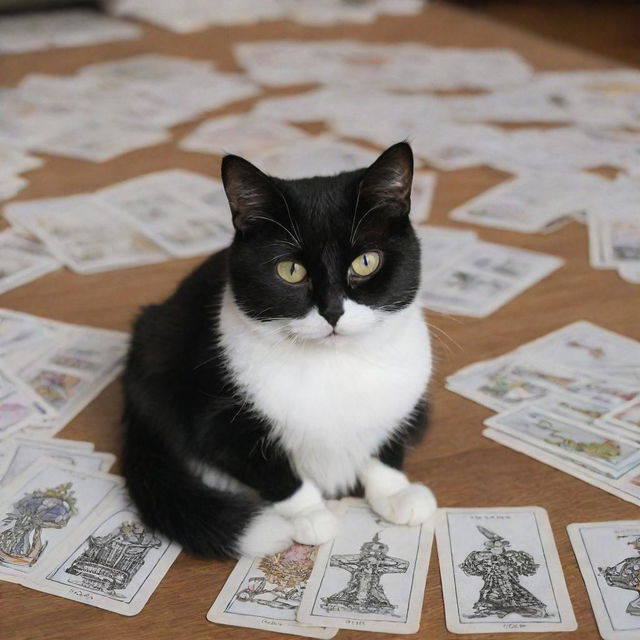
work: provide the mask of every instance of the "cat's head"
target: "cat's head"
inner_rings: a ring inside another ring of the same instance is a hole
[[[420,247],[409,219],[413,158],[410,146],[403,142],[390,147],[368,168],[326,177],[286,180],[268,176],[246,160],[232,155],[225,157],[222,164],[222,176],[237,233],[230,249],[230,282],[237,305],[252,320],[269,326],[269,330],[297,340],[333,344],[368,331],[411,304],[420,284]]]

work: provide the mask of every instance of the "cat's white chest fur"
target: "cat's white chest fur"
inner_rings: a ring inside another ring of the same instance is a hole
[[[425,391],[432,365],[429,336],[420,308],[415,303],[402,311],[385,315],[384,319],[359,335],[339,336],[334,344],[321,344],[310,341],[297,342],[284,338],[278,328],[249,320],[236,306],[231,293],[228,289],[224,295],[220,318],[221,345],[226,353],[228,366],[235,382],[246,396],[248,403],[271,423],[274,437],[287,452],[301,478],[315,483],[327,497],[346,491],[356,483],[357,475],[369,458],[412,411]]]

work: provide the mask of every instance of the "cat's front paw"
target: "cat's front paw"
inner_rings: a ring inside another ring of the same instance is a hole
[[[237,550],[240,555],[254,558],[258,558],[276,553],[287,549],[294,543],[294,525],[287,519],[269,509],[267,509],[253,519],[249,524],[239,539],[237,546]]]
[[[338,522],[338,518],[330,511],[324,507],[308,511],[293,518],[292,522],[294,529],[293,539],[297,542],[308,545],[317,545],[322,544],[334,538],[337,532]]]
[[[421,483],[412,483],[395,493],[388,495],[379,494],[367,495],[368,500],[373,510],[389,522],[400,525],[415,525],[423,523],[433,515],[438,507],[435,497],[430,489]]]

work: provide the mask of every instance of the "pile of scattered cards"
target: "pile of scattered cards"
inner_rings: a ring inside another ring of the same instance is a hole
[[[14,146],[51,154],[101,162],[138,148],[159,144],[169,138],[167,127],[190,120],[205,112],[257,94],[258,88],[241,75],[218,72],[212,63],[156,54],[146,54],[130,58],[88,65],[72,76],[28,75],[16,88],[3,90],[0,94],[0,140]]]
[[[84,274],[166,260],[169,256],[186,257],[216,251],[229,243],[232,236],[231,219],[222,183],[195,173],[179,170],[169,170],[144,175],[90,194],[77,194],[73,196],[13,203],[5,207],[5,216],[16,227],[26,229],[40,239],[59,261],[76,272]]]
[[[10,434],[31,435],[52,435],[58,432],[121,373],[128,342],[128,334],[58,322],[0,308],[0,440]]]
[[[485,436],[635,504],[640,505],[640,343],[581,320],[540,338],[498,358],[469,366],[447,378],[447,388],[501,413],[486,420]]]
[[[207,615],[207,619],[213,622],[317,638],[331,638],[342,628],[393,633],[414,633],[418,631],[433,536],[433,523],[414,526],[399,526],[388,523],[372,512],[364,501],[346,498],[336,505],[336,512],[340,519],[339,531],[335,539],[317,548],[295,544],[286,551],[262,558],[240,560]]]
[[[128,40],[140,37],[141,29],[134,25],[102,15],[96,11],[84,10],[67,10],[42,13],[31,13],[12,16],[3,16],[0,20],[0,54],[19,53],[46,49],[90,45],[119,40]]]
[[[0,533],[0,579],[125,615],[134,615],[141,610],[180,552],[180,547],[144,527],[125,493],[123,478],[106,473],[113,461],[113,455],[93,452],[91,443],[75,442],[54,439],[30,440],[20,438],[8,443],[0,442],[0,471],[4,474],[0,484],[0,512],[3,518],[3,529]]]
[[[192,32],[216,25],[251,24],[258,22],[287,19],[301,24],[323,26],[342,23],[366,23],[374,21],[380,14],[403,15],[411,15],[420,12],[428,0],[333,0],[316,0],[304,3],[296,0],[218,0],[214,3],[198,0],[183,0],[179,3],[159,3],[154,0],[108,0],[107,8],[114,14],[134,17],[180,33]]]
[[[351,40],[330,41],[274,41],[242,43],[235,46],[235,55],[239,63],[255,81],[268,86],[283,86],[307,83],[316,83],[366,88],[367,92],[373,89],[412,90],[416,91],[425,90],[489,89],[528,82],[532,75],[532,69],[516,52],[505,49],[472,49],[430,47],[422,44],[385,44],[367,43]]]
[[[422,247],[422,280],[419,298],[424,307],[440,312],[477,317],[484,317],[492,313],[560,267],[564,261],[554,256],[481,241],[474,232],[422,225],[417,231]]]

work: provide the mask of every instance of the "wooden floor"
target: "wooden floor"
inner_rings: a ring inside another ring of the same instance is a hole
[[[437,353],[437,371],[430,387],[433,416],[426,440],[411,454],[407,470],[412,478],[431,485],[442,506],[491,506],[538,505],[548,509],[580,629],[562,638],[597,639],[595,623],[564,527],[571,522],[639,518],[640,512],[635,506],[481,437],[482,422],[491,412],[442,388],[445,376],[468,364],[498,355],[574,320],[585,319],[640,340],[638,317],[640,289],[622,281],[613,273],[588,268],[586,228],[573,224],[547,237],[480,229],[481,238],[562,256],[567,265],[488,318],[479,320],[429,315]],[[152,51],[215,60],[223,69],[234,69],[229,46],[234,41],[282,37],[312,39],[347,37],[386,42],[413,40],[436,45],[513,47],[539,69],[603,68],[607,61],[448,6],[433,6],[421,17],[390,19],[367,26],[346,26],[315,30],[285,23],[240,28],[214,29],[185,37],[148,27],[142,40],[98,46],[3,57],[0,61],[0,77],[4,84],[15,84],[27,73],[71,73],[87,63]],[[227,638],[274,638],[272,633],[211,625],[204,617],[234,563],[205,561],[181,555],[139,616],[128,618],[0,581],[0,637],[4,640],[98,640],[114,638],[121,640]],[[89,276],[60,271],[0,297],[1,306],[67,321],[126,331],[139,306],[162,299],[199,260],[174,260],[164,264]],[[50,157],[44,167],[29,174],[30,186],[19,198],[58,196],[94,189],[153,170],[182,167],[209,175],[219,176],[219,157],[179,151],[174,143],[195,125],[176,126],[173,141],[101,164]],[[120,390],[115,383],[60,433],[61,437],[95,441],[96,449],[119,452]],[[465,227],[448,221],[446,214],[456,205],[494,185],[506,176],[485,168],[441,174],[430,223]],[[454,637],[445,630],[437,559],[434,551],[428,578],[420,636],[432,640]],[[350,640],[367,637],[360,631],[340,631],[338,637]],[[234,104],[236,110],[246,109],[253,101]],[[561,634],[545,634],[545,639],[560,638]]]

